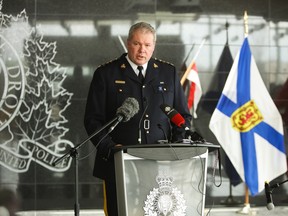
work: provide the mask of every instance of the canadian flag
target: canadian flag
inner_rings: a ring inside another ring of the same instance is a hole
[[[194,118],[197,118],[197,116],[196,112],[198,104],[202,95],[202,90],[199,77],[198,75],[198,71],[195,62],[192,66],[191,70],[188,75],[187,78],[191,83],[188,95],[188,107],[190,110],[193,106],[193,113],[192,113]]]

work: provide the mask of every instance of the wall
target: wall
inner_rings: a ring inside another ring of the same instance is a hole
[[[75,177],[73,161],[70,157],[55,166],[51,163],[67,152],[71,146],[79,144],[87,137],[82,122],[89,84],[96,67],[119,56],[124,52],[126,36],[131,24],[141,20],[149,22],[157,29],[158,41],[154,56],[173,63],[179,71],[179,76],[183,75],[183,65],[188,66],[199,50],[196,61],[203,92],[198,111],[198,118],[194,120],[194,126],[209,142],[218,143],[208,127],[212,111],[213,111],[227,75],[227,71],[217,71],[217,64],[227,41],[234,59],[244,39],[244,24],[243,20],[244,10],[248,12],[249,41],[253,55],[267,89],[276,103],[284,102],[278,109],[284,115],[285,131],[287,120],[287,90],[281,97],[277,94],[283,88],[287,78],[288,57],[287,59],[288,43],[287,37],[288,17],[284,9],[285,2],[268,0],[240,1],[177,0],[173,1],[133,0],[106,1],[92,0],[8,0],[2,0],[0,34],[1,39],[0,86],[1,99],[0,152],[0,181],[1,187],[17,192],[17,198],[21,200],[19,210],[72,209],[75,197]],[[95,148],[88,142],[79,151],[79,192],[81,208],[87,209],[102,208],[103,197],[101,182],[92,176]],[[213,172],[215,156],[212,152],[208,172],[207,207],[213,203],[219,204],[231,193],[229,181],[224,171],[222,187],[218,188],[213,184]],[[233,188],[232,193],[239,198],[240,204],[244,202],[244,187],[243,183]],[[265,199],[261,193],[250,202],[265,206]],[[283,185],[276,199],[281,204],[280,196],[287,193]],[[217,171],[216,182],[221,181]],[[205,43],[199,51],[200,46],[205,38]],[[223,78],[216,78],[220,73]],[[281,176],[276,182],[286,177]],[[10,100],[3,100],[9,96]],[[5,76],[6,71],[10,76]]]

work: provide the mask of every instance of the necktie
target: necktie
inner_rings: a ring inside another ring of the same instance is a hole
[[[144,66],[138,66],[137,68],[139,71],[138,77],[141,83],[143,83],[144,79],[144,77],[142,73],[143,67]]]

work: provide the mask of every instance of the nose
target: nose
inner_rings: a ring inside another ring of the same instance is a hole
[[[142,45],[139,47],[139,52],[144,52],[145,51],[145,47],[146,46]]]

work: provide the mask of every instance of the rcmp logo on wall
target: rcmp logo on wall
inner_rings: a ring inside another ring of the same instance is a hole
[[[66,77],[66,71],[53,61],[56,54],[56,43],[47,43],[43,41],[43,36],[40,32],[40,28],[34,27],[33,28],[29,25],[25,10],[15,17],[11,15],[2,14],[2,2],[0,2],[0,94],[1,98],[0,105],[0,166],[3,166],[12,171],[20,173],[27,172],[32,161],[50,170],[61,172],[68,170],[71,164],[71,158],[64,160],[56,166],[52,166],[53,162],[64,154],[68,148],[74,147],[70,141],[62,139],[68,129],[63,126],[67,121],[62,114],[70,104],[70,101],[73,94],[60,86]]]
[[[181,193],[177,188],[173,186],[173,177],[171,177],[163,175],[157,175],[156,180],[157,184],[158,182],[159,188],[154,188],[147,197],[144,208],[145,216],[185,216],[186,214],[186,208],[184,197]]]

